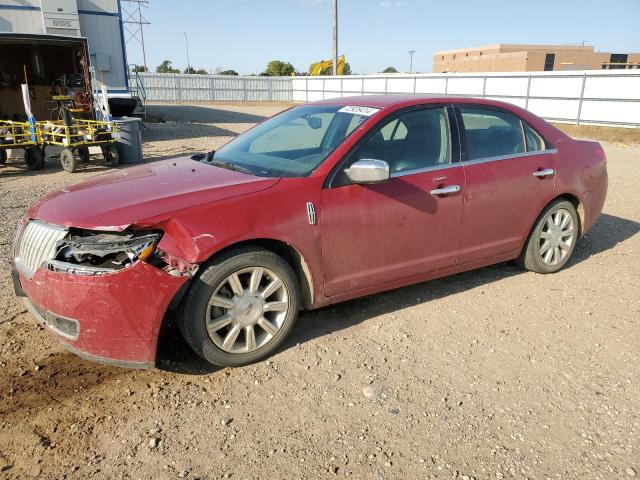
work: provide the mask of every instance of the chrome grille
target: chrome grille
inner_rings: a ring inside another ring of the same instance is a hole
[[[65,228],[33,220],[27,224],[19,235],[15,253],[15,262],[17,267],[28,277],[32,277],[45,260],[53,259],[56,253],[56,243],[63,238],[69,231]]]

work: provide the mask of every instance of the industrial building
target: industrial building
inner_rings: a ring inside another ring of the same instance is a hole
[[[41,63],[46,60],[49,64],[56,59],[46,57],[46,44],[52,41],[59,45],[64,39],[85,38],[88,49],[89,62],[95,79],[106,85],[110,103],[127,109],[131,105],[132,97],[129,85],[128,71],[120,0],[0,0],[0,39],[5,38],[14,45],[19,41],[15,38],[22,38],[23,48],[31,48],[32,54],[22,54],[19,59],[14,58],[18,51],[6,48],[1,49],[5,54],[0,53],[0,81],[4,87],[12,86],[22,78],[10,78],[9,72],[17,61],[24,62],[26,71],[42,77],[45,70]],[[43,102],[37,101],[36,106]]]
[[[434,53],[433,72],[437,73],[456,72],[495,72],[540,71],[592,70],[611,69],[640,69],[640,53],[608,53],[595,51],[593,46],[499,44],[494,45],[454,50],[442,51]]]

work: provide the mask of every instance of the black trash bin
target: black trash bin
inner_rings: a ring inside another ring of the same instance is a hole
[[[141,135],[142,127],[142,119],[135,117],[120,117],[113,120],[117,127],[118,139],[116,145],[119,156],[119,162],[122,164],[135,164],[143,162],[142,139]]]

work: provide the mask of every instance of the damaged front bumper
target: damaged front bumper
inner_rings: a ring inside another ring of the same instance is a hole
[[[142,261],[138,261],[128,268],[99,275],[79,275],[39,268],[30,279],[21,271],[15,270],[14,283],[17,295],[22,291],[27,297],[25,301],[30,312],[70,350],[82,357],[98,362],[138,368],[154,367],[155,363],[158,337],[163,318],[170,304],[190,277],[186,276],[174,276]]]

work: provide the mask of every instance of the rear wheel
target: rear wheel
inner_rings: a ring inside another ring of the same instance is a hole
[[[77,159],[74,153],[71,149],[66,148],[61,151],[59,158],[62,167],[66,172],[71,173],[75,172],[77,168]]]
[[[6,150],[2,149],[1,151],[0,149],[0,165],[4,165],[6,163],[7,159],[7,154]]]
[[[119,154],[117,149],[114,144],[109,144],[102,147],[102,151],[105,162],[108,166],[114,167],[119,164]]]
[[[85,146],[80,146],[82,147],[78,147],[78,155],[80,159],[81,163],[89,163],[90,159],[90,155],[89,148]]]
[[[573,204],[566,200],[556,200],[547,206],[540,216],[532,230],[518,262],[525,269],[539,273],[553,273],[563,268],[569,260],[574,251],[579,231],[579,220],[577,212]]]
[[[34,147],[25,149],[24,157],[27,167],[31,170],[40,170],[44,165],[44,154],[42,150],[38,147]]]
[[[242,247],[231,251],[212,261],[195,280],[184,301],[178,317],[178,323],[186,342],[203,358],[216,366],[240,366],[258,361],[270,355],[280,346],[291,330],[297,318],[299,301],[299,290],[296,277],[292,269],[283,259],[272,252],[258,247]]]

